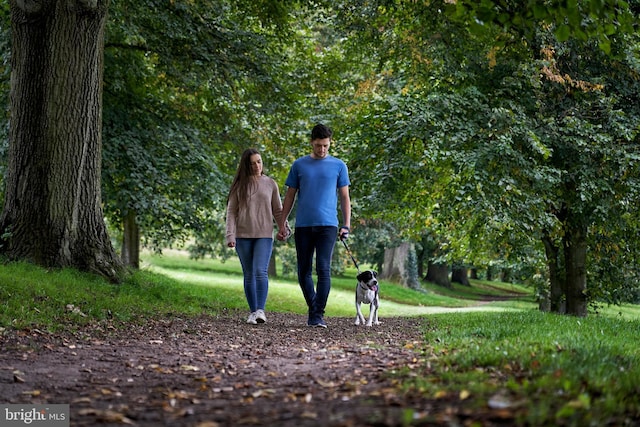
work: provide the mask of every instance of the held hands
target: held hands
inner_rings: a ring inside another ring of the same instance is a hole
[[[289,226],[288,221],[287,221],[284,228],[280,228],[277,234],[277,239],[281,241],[285,241],[291,236],[292,232],[291,228]],[[339,228],[339,237],[340,241],[345,240],[349,237],[350,228],[345,226]]]
[[[292,232],[292,231],[287,220],[284,227],[280,227],[280,228],[277,234],[277,239],[281,241],[285,241],[286,240],[291,236]]]

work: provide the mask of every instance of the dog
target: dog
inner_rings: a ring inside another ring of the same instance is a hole
[[[366,270],[357,275],[357,283],[355,295],[355,302],[357,314],[355,320],[355,325],[365,325],[365,318],[361,309],[361,304],[369,304],[370,308],[368,320],[366,322],[367,326],[377,325],[381,324],[378,320],[379,296],[379,287],[377,277],[377,272],[373,270]]]

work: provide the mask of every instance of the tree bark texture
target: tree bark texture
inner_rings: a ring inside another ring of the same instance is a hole
[[[72,267],[97,273],[117,281],[122,271],[122,266],[108,237],[102,211],[101,190],[101,132],[102,110],[103,44],[108,0],[45,0],[37,1],[11,0],[12,52],[12,69],[10,103],[11,114],[6,194],[4,210],[0,219],[0,231],[6,237],[1,249],[10,259],[23,259],[48,267]]]
[[[563,239],[564,245],[566,280],[566,313],[571,315],[584,317],[587,316],[586,273],[587,241],[587,227],[579,224],[574,224],[570,223]]]
[[[449,278],[449,269],[447,264],[443,263],[435,263],[429,262],[426,277],[425,275],[425,280],[447,288],[453,287]]]
[[[455,264],[452,268],[452,272],[451,279],[452,282],[461,284],[465,286],[471,286],[468,276],[468,269],[464,266],[459,264]]]
[[[407,285],[405,278],[408,277],[406,264],[407,262],[409,252],[411,249],[411,244],[406,242],[401,244],[397,248],[385,249],[384,260],[382,271],[380,275],[381,278],[399,283],[405,286]]]
[[[542,239],[544,245],[550,282],[550,287],[548,297],[548,306],[550,311],[556,313],[564,313],[565,309],[564,297],[566,292],[566,286],[560,263],[560,249],[552,240],[548,235],[544,235]]]
[[[269,262],[268,267],[268,277],[277,277],[276,256],[276,251],[272,251]]]

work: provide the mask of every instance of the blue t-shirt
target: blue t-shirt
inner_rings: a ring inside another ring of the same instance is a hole
[[[329,155],[322,159],[315,159],[308,155],[294,160],[284,185],[298,190],[297,195],[296,227],[323,226],[338,226],[337,210],[338,188],[350,185],[347,166],[343,161]]]

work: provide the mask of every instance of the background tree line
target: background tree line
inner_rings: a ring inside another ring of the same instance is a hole
[[[448,285],[450,268],[463,283],[467,273],[533,282],[550,310],[586,316],[588,301],[616,302],[638,298],[638,157],[640,44],[637,29],[638,1],[503,2],[439,1],[430,2],[346,1],[212,1],[98,2],[96,9],[63,7],[63,1],[47,0],[36,11],[15,0],[1,7],[0,103],[6,106],[2,121],[4,210],[1,222],[4,255],[52,266],[70,265],[118,278],[125,270],[122,265],[138,266],[140,245],[156,249],[189,242],[193,256],[228,256],[223,240],[226,193],[240,152],[249,145],[263,149],[268,173],[282,183],[292,160],[308,152],[308,128],[317,121],[328,122],[337,132],[332,152],[348,162],[353,183],[354,231],[350,246],[360,260],[392,273],[393,259],[402,266],[401,279],[413,287],[422,277]],[[89,28],[85,49],[61,43],[58,36]],[[94,75],[89,71],[103,66],[102,85],[86,87],[67,83]],[[100,129],[88,135],[70,131],[90,128],[97,120],[87,94],[99,96]],[[71,98],[77,107],[59,102],[60,90],[74,93],[81,87],[88,92]],[[74,70],[57,58],[66,56],[94,62]],[[107,219],[110,241],[96,231],[96,217]],[[90,203],[91,186],[97,186],[101,204]],[[65,189],[78,182],[88,185],[69,195]],[[87,168],[92,156],[99,156],[99,165]],[[291,247],[278,247],[285,260]],[[36,46],[51,47],[34,57]],[[403,256],[393,256],[395,248],[403,248]],[[100,171],[99,179],[92,178],[92,168]]]

